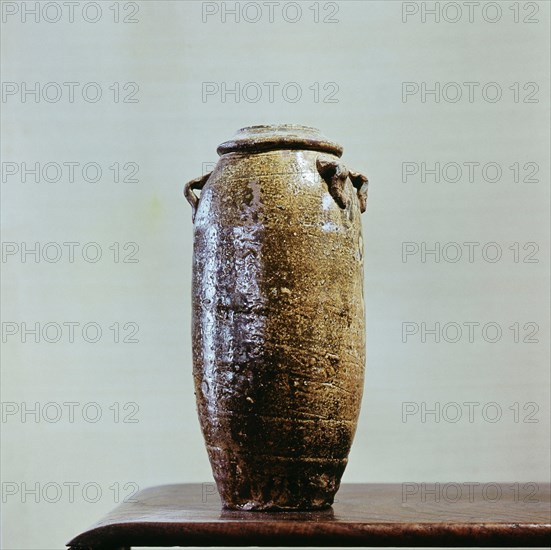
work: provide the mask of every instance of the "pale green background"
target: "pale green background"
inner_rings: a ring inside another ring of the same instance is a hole
[[[344,145],[344,161],[353,169],[367,173],[371,182],[368,211],[363,218],[366,249],[367,367],[363,409],[344,482],[469,481],[542,482],[549,477],[548,211],[549,197],[549,2],[537,2],[539,23],[514,23],[511,2],[501,2],[502,20],[488,24],[477,10],[474,22],[421,22],[419,13],[402,23],[402,2],[338,2],[337,23],[314,23],[313,2],[301,2],[303,16],[295,23],[287,23],[276,9],[274,22],[238,23],[215,16],[202,23],[201,1],[138,2],[137,24],[113,23],[112,2],[102,2],[103,16],[97,23],[84,23],[77,8],[74,23],[22,22],[15,15],[2,25],[2,81],[101,83],[105,97],[99,102],[32,102],[11,95],[2,105],[2,162],[98,162],[104,170],[101,182],[22,183],[16,176],[2,184],[3,242],[100,242],[105,257],[99,262],[26,262],[10,256],[3,265],[3,322],[98,322],[105,331],[100,342],[24,343],[12,336],[2,348],[2,401],[20,403],[98,402],[104,415],[98,423],[63,418],[51,423],[11,416],[2,425],[2,481],[18,485],[78,483],[74,503],[65,495],[56,503],[3,495],[3,549],[58,549],[114,506],[113,483],[132,483],[142,487],[166,483],[212,480],[195,412],[190,359],[190,293],[192,230],[190,209],[181,194],[184,182],[203,173],[203,163],[216,161],[215,147],[245,125],[285,122],[313,125]],[[477,335],[474,343],[421,343],[418,336],[402,344],[402,322],[498,322],[504,330],[502,340],[491,345]],[[498,263],[485,262],[478,254],[474,262],[401,261],[403,242],[500,242],[504,256]],[[402,162],[498,162],[504,171],[501,181],[420,182],[418,177],[402,183]],[[500,83],[504,96],[491,104],[476,94],[474,102],[401,101],[403,81]],[[498,402],[504,417],[494,424],[477,415],[473,422],[402,420],[403,402],[468,402]],[[304,96],[297,104],[264,97],[256,103],[214,97],[202,102],[202,82],[259,82],[300,83]],[[133,161],[139,163],[139,183],[112,183],[109,165]],[[514,343],[509,326],[515,323],[538,322],[540,343]],[[114,322],[139,324],[138,344],[114,344],[110,327]],[[139,84],[138,103],[113,103],[109,85],[134,81]],[[539,183],[514,183],[509,168],[514,162],[539,164]],[[110,243],[138,242],[138,263],[113,263]],[[514,263],[508,245],[538,242],[538,263]],[[509,85],[537,82],[539,103],[515,103]],[[137,423],[113,422],[111,404],[138,403]],[[339,87],[335,103],[315,102],[309,87],[334,81]],[[536,423],[515,422],[509,405],[536,402]],[[91,481],[102,488],[102,498],[95,504],[83,501],[81,487]],[[521,19],[532,11],[521,1]]]

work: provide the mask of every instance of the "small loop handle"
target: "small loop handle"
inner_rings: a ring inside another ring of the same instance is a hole
[[[368,194],[368,189],[369,181],[367,176],[357,172],[349,171],[348,175],[354,187],[357,191],[357,195],[360,207],[360,212],[364,213],[366,210]]]
[[[346,208],[347,204],[346,196],[344,191],[347,178],[349,178],[353,186],[357,192],[357,196],[361,213],[365,212],[367,203],[368,189],[368,178],[364,175],[347,169],[344,165],[339,162],[331,160],[325,160],[318,158],[316,164],[318,171],[327,184],[330,193],[340,208]]]
[[[194,190],[201,190],[207,182],[213,172],[209,172],[209,173],[194,179],[188,182],[185,186],[183,191],[184,195],[191,206],[192,210],[192,220],[194,223],[197,210],[199,203],[199,198],[194,192]]]

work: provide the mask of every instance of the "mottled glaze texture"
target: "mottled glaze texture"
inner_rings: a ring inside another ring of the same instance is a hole
[[[217,486],[225,508],[249,510],[300,510],[325,508],[332,503],[346,465],[359,414],[363,386],[365,350],[363,279],[363,247],[360,215],[365,206],[367,178],[347,170],[339,160],[342,149],[311,129],[293,126],[243,128],[235,139],[219,146],[220,159],[213,172],[190,182],[184,191],[194,210],[193,303],[193,370],[199,418]],[[198,199],[192,190],[203,189]]]

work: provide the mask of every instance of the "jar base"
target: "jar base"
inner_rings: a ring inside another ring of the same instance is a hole
[[[340,481],[348,459],[322,459],[244,455],[246,454],[209,449],[210,459],[218,489],[224,508],[228,510],[255,511],[297,511],[322,510],[330,507],[333,503],[335,494],[340,486]]]
[[[252,501],[241,504],[227,503],[223,504],[223,510],[236,511],[265,512],[301,512],[323,510],[331,508],[333,502],[315,503],[313,502],[301,504],[291,504],[284,506],[271,502],[257,502]]]

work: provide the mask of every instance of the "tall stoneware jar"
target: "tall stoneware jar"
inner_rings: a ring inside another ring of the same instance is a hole
[[[315,128],[293,125],[246,127],[217,148],[220,158],[213,171],[186,184],[184,192],[193,209],[194,231],[192,302],[193,373],[199,418],[218,491],[225,508],[248,510],[305,510],[329,507],[339,486],[356,428],[362,395],[365,357],[365,326],[363,284],[363,247],[360,217],[366,206],[367,177],[347,169],[341,162],[342,147],[324,137]]]

